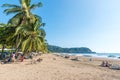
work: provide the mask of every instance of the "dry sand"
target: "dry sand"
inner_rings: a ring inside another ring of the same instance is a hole
[[[45,54],[41,56],[37,56],[35,59],[39,58],[39,57],[43,59],[43,61],[35,64],[30,64],[30,60],[26,60],[23,62],[8,64],[0,64],[0,80],[120,80],[120,70],[113,70],[106,67],[104,67],[98,66],[101,64],[102,60],[106,60],[104,59],[100,59],[96,58],[92,59],[94,61],[89,61],[89,58],[80,57],[80,61],[72,61],[72,60],[50,54]],[[109,62],[118,63],[120,62],[115,60],[108,60]]]

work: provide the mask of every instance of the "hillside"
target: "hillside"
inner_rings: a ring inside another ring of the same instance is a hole
[[[93,50],[90,50],[90,49],[86,47],[74,48],[63,48],[58,46],[48,45],[48,48],[49,52],[53,52],[62,53],[96,53],[91,51]]]

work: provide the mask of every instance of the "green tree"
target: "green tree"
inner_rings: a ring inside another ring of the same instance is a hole
[[[7,25],[2,23],[1,25],[0,23],[0,43],[2,46],[2,50],[0,58],[2,58],[3,52],[4,54],[4,49],[8,43],[7,44],[7,39],[9,35],[8,32],[7,30],[6,32],[7,26]]]
[[[31,10],[36,8],[37,7],[41,7],[42,5],[42,3],[40,2],[37,4],[30,4],[31,0],[19,0],[21,5],[21,6],[16,5],[12,4],[3,4],[3,7],[7,7],[9,8],[4,10],[4,11],[7,15],[8,14],[14,13],[16,15],[14,16],[8,21],[8,25],[14,26],[15,28],[14,27],[15,31],[14,33],[11,37],[10,35],[10,39],[15,40],[16,44],[16,48],[21,48],[22,50],[22,51],[26,52],[24,51],[29,51],[40,50],[42,46],[42,44],[46,44],[44,43],[45,41],[43,40],[45,40],[43,36],[41,34],[44,34],[45,36],[45,32],[43,33],[43,29],[42,31],[41,26],[44,26],[44,22],[43,24],[42,21],[41,17],[37,16],[39,15],[32,14]]]
[[[31,13],[31,9],[32,10],[38,7],[42,7],[42,3],[40,2],[37,4],[30,4],[31,0],[19,0],[21,6],[12,4],[3,4],[3,7],[7,7],[9,8],[4,10],[4,11],[7,15],[10,14],[16,14],[16,15],[12,17],[14,18],[12,18],[7,22],[10,23],[11,23],[15,26],[19,26],[23,24],[28,24],[26,23],[30,22],[34,23],[35,21],[34,14]]]
[[[41,27],[43,25],[40,24],[40,20],[37,16],[36,18],[36,22],[33,24],[32,22],[30,25],[30,22],[28,26],[28,23],[25,27],[25,25],[23,26],[19,26],[16,31],[15,35],[19,34],[22,35],[23,35],[23,41],[22,39],[23,43],[21,44],[22,48],[21,48],[23,52],[31,51],[29,52],[36,51],[41,51],[42,49],[42,44],[44,44],[44,37],[43,37],[45,33]]]

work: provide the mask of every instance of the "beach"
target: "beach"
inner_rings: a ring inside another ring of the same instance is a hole
[[[44,59],[40,62],[38,62],[31,64],[31,60],[29,59],[24,60],[24,62],[18,62],[7,64],[0,64],[0,79],[3,80],[120,80],[120,70],[116,70],[110,69],[107,67],[101,67],[100,64],[101,64],[103,60],[107,60],[109,62],[119,64],[120,61],[119,60],[115,60],[98,58],[92,58],[92,61],[90,61],[88,57],[83,57],[81,56],[79,61],[75,61],[58,56],[51,54],[43,54],[43,55],[35,57],[34,60],[38,59],[39,58]]]

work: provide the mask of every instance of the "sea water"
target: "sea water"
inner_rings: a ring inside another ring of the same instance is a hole
[[[65,54],[78,56],[91,57],[106,58],[115,59],[120,59],[120,53],[62,53]]]

